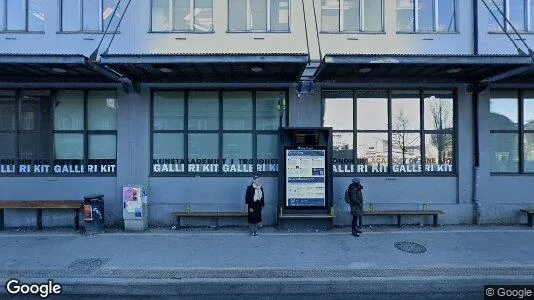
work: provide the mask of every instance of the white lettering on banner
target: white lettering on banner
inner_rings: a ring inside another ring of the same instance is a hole
[[[84,171],[84,166],[82,165],[55,165],[54,168],[54,172],[57,173],[83,173]]]
[[[356,168],[357,173],[388,173],[388,165],[360,165],[334,164],[333,167],[333,173],[354,173]],[[419,164],[392,164],[392,171],[396,173],[411,173],[422,172],[423,167]],[[452,172],[453,169],[452,165],[446,164],[441,165],[435,164],[437,165],[425,165],[424,169],[428,172]]]
[[[15,165],[0,165],[0,173],[15,173]]]
[[[223,172],[253,172],[253,165],[251,164],[235,164],[229,165],[225,164],[224,166],[223,164]]]
[[[261,172],[268,172],[266,171],[273,172],[277,172],[278,170],[278,165],[276,164],[258,164],[256,170],[256,171]]]

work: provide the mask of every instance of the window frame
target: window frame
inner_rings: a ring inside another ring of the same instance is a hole
[[[344,0],[339,0],[339,22],[337,31],[329,30],[325,30],[321,27],[320,33],[325,34],[386,34],[385,27],[385,5],[384,0],[381,0],[381,5],[382,9],[381,14],[381,31],[373,31],[365,30],[365,9],[363,4],[367,0],[358,0],[364,2],[360,2],[359,9],[359,26],[360,30],[344,30],[344,19],[343,8]],[[322,5],[321,8],[321,15],[320,13],[321,21],[322,26]]]
[[[193,19],[190,25],[190,30],[174,30],[174,13],[172,13],[174,10],[174,0],[169,0],[169,23],[172,29],[166,30],[153,30],[153,8],[154,0],[150,0],[149,26],[149,29],[148,33],[176,33],[199,34],[208,34],[215,33],[215,20],[214,16],[215,8],[212,0],[212,29],[209,31],[202,31],[194,30],[195,24],[195,20],[194,13],[196,0],[190,0],[189,12]]]
[[[118,144],[117,136],[118,138],[117,130],[88,130],[88,96],[90,91],[114,91],[118,94],[116,89],[103,88],[81,89],[72,88],[68,89],[37,89],[30,88],[26,89],[4,89],[15,91],[15,106],[16,110],[15,123],[15,130],[0,130],[0,133],[11,133],[15,134],[15,173],[0,173],[0,177],[117,177],[117,162],[115,162],[115,171],[107,173],[97,172],[87,172],[87,168],[89,160],[89,135],[116,135],[115,161],[117,161]],[[20,133],[40,133],[44,132],[49,133],[50,139],[48,142],[50,156],[46,159],[50,162],[50,166],[52,170],[48,173],[19,173],[20,158]],[[37,130],[22,130],[20,127],[20,116],[22,105],[21,94],[25,91],[33,91],[35,90],[46,90],[50,91],[51,105],[51,112],[50,116],[52,125],[49,131]],[[84,173],[53,173],[54,160],[56,161],[54,148],[55,144],[55,133],[61,134],[62,133],[83,134],[83,157],[80,161],[84,168]],[[56,130],[54,127],[55,113],[55,109],[52,107],[57,100],[57,96],[60,91],[83,91],[84,126],[83,130]]]
[[[459,34],[460,32],[458,26],[458,17],[459,5],[457,0],[453,0],[454,2],[454,31],[438,31],[437,29],[439,26],[439,8],[438,4],[440,0],[432,0],[433,5],[432,12],[433,26],[433,30],[419,30],[419,24],[418,5],[420,0],[414,0],[414,8],[412,12],[414,17],[413,26],[414,30],[410,31],[398,30],[398,11],[397,2],[395,5],[397,21],[396,25],[397,27],[396,33],[399,34]]]
[[[288,30],[271,30],[271,0],[264,0],[267,1],[267,30],[255,29],[251,29],[251,9],[250,0],[246,0],[247,9],[246,7],[247,15],[246,14],[247,23],[247,30],[230,30],[230,0],[226,0],[227,6],[227,27],[226,32],[229,33],[291,33],[291,11],[292,9],[291,0],[288,0]]]
[[[24,0],[25,10],[24,14],[25,18],[24,23],[25,23],[24,28],[23,30],[12,30],[7,28],[8,16],[8,0],[0,0],[0,5],[3,5],[4,9],[3,14],[3,22],[0,26],[0,33],[23,33],[40,34],[44,34],[46,30],[29,30],[29,16],[28,16],[30,12],[29,8],[30,0]],[[46,17],[44,21],[45,26],[46,28]]]
[[[105,0],[99,0],[99,30],[87,30],[83,28],[84,18],[84,11],[83,9],[84,5],[84,1],[82,0],[79,3],[79,11],[80,9],[79,16],[79,30],[63,30],[63,4],[64,0],[60,0],[59,11],[59,30],[56,32],[59,34],[75,34],[79,33],[88,34],[99,34],[103,33],[106,29],[104,25],[105,23],[103,16],[103,10],[104,6],[103,1]],[[110,26],[108,33],[120,33],[119,28],[115,29]],[[118,10],[122,7],[120,5],[117,10]],[[113,14],[117,13],[115,11]]]
[[[504,32],[498,25],[499,29],[497,30],[490,30],[488,27],[488,34],[503,34],[513,32],[513,30],[508,22],[508,20],[511,24],[510,15],[510,5],[509,0],[504,0],[504,14],[506,19],[500,20],[499,21],[503,21],[502,27],[506,30]],[[524,8],[524,16],[525,20],[524,21],[527,29],[521,29],[515,28],[520,33],[534,33],[534,27],[531,21],[534,17],[531,13],[531,6],[534,5],[534,0],[526,0]],[[487,13],[489,20],[496,21],[490,12]],[[495,6],[491,6],[492,9]],[[494,3],[489,3],[490,5]],[[489,21],[487,25],[489,26]]]
[[[259,174],[266,177],[275,177],[280,175],[280,169],[277,171],[257,171],[256,167],[258,159],[257,152],[257,147],[258,135],[272,134],[277,136],[279,141],[279,136],[280,128],[276,130],[257,130],[257,115],[256,111],[257,107],[257,92],[283,92],[285,99],[285,107],[282,128],[288,126],[289,122],[288,104],[289,90],[285,88],[277,89],[214,89],[210,88],[204,89],[184,89],[158,88],[150,90],[150,145],[149,164],[150,168],[149,177],[249,177],[255,174]],[[220,162],[218,172],[189,172],[187,168],[189,157],[188,140],[188,134],[217,134],[218,140],[218,159],[223,159],[223,140],[224,134],[243,133],[252,134],[252,156],[254,169],[253,172],[223,172]],[[178,133],[183,134],[184,155],[183,159],[186,161],[184,172],[154,172],[153,163],[154,157],[154,133]],[[184,92],[184,125],[182,130],[154,130],[154,94],[158,92]],[[218,92],[218,129],[198,130],[189,130],[188,125],[189,111],[188,107],[189,101],[189,92]],[[223,92],[252,92],[252,128],[249,130],[235,130],[223,129],[224,123]],[[280,157],[278,157],[278,166],[281,166]],[[284,108],[283,104],[280,109]]]
[[[521,89],[499,88],[492,88],[492,90],[497,91],[511,91],[515,92],[517,96],[518,114],[518,128],[515,130],[511,130],[491,129],[491,123],[490,126],[490,141],[492,133],[510,133],[518,135],[518,163],[519,165],[518,172],[495,172],[491,171],[491,165],[490,167],[490,176],[534,176],[534,171],[530,172],[525,172],[525,160],[524,153],[525,155],[524,143],[526,134],[534,134],[534,130],[526,130],[524,122],[524,104],[525,96],[524,98],[525,91],[529,90],[534,91],[530,89]],[[493,150],[490,144],[490,156]],[[489,96],[488,101],[491,101],[491,96]]]
[[[369,177],[458,177],[458,92],[458,88],[437,88],[415,87],[406,89],[398,88],[365,88],[333,89],[326,89],[321,91],[321,126],[325,126],[324,121],[326,102],[325,94],[331,92],[352,93],[353,113],[353,130],[332,130],[333,134],[337,132],[348,133],[353,133],[353,156],[354,166],[358,163],[357,138],[358,133],[387,133],[388,137],[388,172],[375,172],[359,173],[355,167],[355,172],[334,172],[333,177],[354,177],[355,175]],[[398,91],[403,90],[418,91],[419,99],[419,116],[420,120],[419,129],[413,129],[401,130],[402,132],[419,134],[421,159],[421,172],[393,172],[392,168],[393,162],[393,134],[400,131],[392,128],[392,91]],[[359,130],[357,127],[357,109],[356,100],[358,91],[382,91],[387,93],[387,99],[388,129],[373,130],[365,129]],[[438,90],[447,90],[451,92],[453,103],[453,130],[437,130],[425,129],[425,105],[424,101],[425,91],[435,91]],[[439,133],[452,134],[453,138],[453,142],[452,147],[454,154],[451,172],[425,171],[426,157],[426,152],[425,135],[433,133]]]

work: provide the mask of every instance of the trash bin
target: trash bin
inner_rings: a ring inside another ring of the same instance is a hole
[[[93,195],[89,195],[84,197],[83,210],[85,226],[85,233],[91,234],[96,233],[103,231],[104,225],[104,195],[98,194]]]

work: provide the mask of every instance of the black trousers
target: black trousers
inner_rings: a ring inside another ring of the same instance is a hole
[[[357,214],[352,216],[352,232],[355,232],[361,229],[362,220],[362,216],[361,214]]]

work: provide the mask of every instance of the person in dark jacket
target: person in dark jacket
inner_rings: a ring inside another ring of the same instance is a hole
[[[362,191],[363,187],[359,178],[354,178],[351,183],[347,189],[347,198],[346,200],[350,206],[351,210],[352,218],[352,235],[358,237],[360,233],[362,233],[361,229],[361,225],[363,208],[363,195]]]
[[[253,182],[246,188],[245,202],[248,206],[248,220],[250,231],[251,236],[257,237],[258,235],[257,231],[258,225],[262,220],[261,211],[265,204],[264,201],[264,191],[258,176],[253,176]]]

